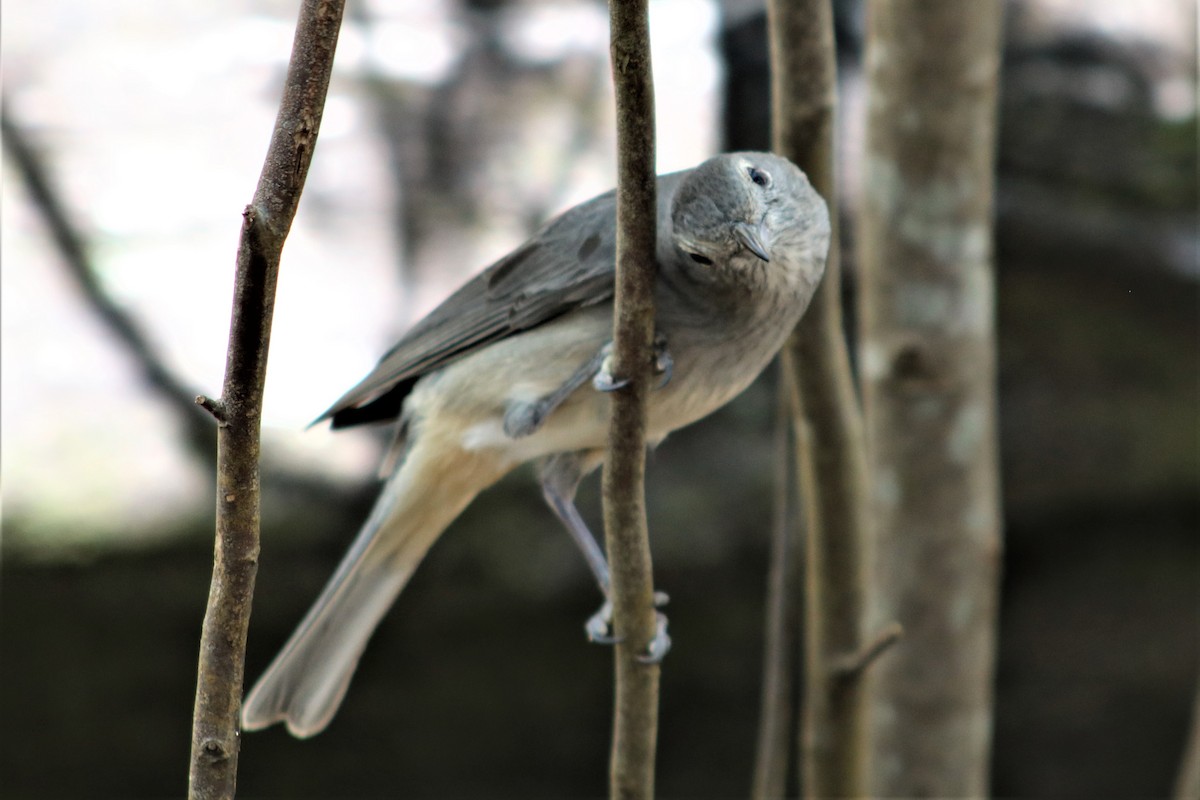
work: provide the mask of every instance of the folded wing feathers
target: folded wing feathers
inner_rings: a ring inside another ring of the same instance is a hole
[[[482,346],[543,323],[575,308],[602,302],[612,297],[615,265],[615,196],[610,192],[572,209],[555,219],[526,243],[463,286],[413,328],[381,360],[373,372],[343,396],[320,419],[327,418],[344,409],[359,406],[382,395],[399,382],[437,369]]]

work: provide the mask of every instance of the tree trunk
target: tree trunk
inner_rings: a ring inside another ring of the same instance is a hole
[[[787,796],[789,768],[795,763],[796,699],[798,679],[800,675],[800,649],[799,644],[803,558],[802,510],[799,504],[796,447],[797,386],[787,373],[792,367],[789,359],[780,358],[777,394],[775,485],[769,568],[767,587],[763,674],[755,761],[750,800],[773,800]]]
[[[872,673],[872,795],[913,797],[979,797],[988,791],[1000,530],[996,432],[994,294],[991,264],[993,169],[1001,16],[1000,0],[895,0],[870,4],[867,43],[868,117],[864,199],[859,232],[863,385],[877,536],[872,622],[900,621],[906,636]]]
[[[865,653],[863,624],[865,612],[869,556],[867,473],[862,419],[850,367],[842,323],[833,142],[836,79],[831,0],[773,0],[768,4],[772,73],[773,138],[775,150],[800,165],[829,206],[833,234],[823,281],[788,346],[789,379],[797,382],[799,411],[795,417],[806,532],[805,666],[801,747],[801,773],[806,797],[862,796],[866,789],[865,710],[861,677]]]

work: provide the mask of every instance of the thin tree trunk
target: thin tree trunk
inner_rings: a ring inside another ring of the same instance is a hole
[[[647,0],[611,0],[611,57],[616,96],[618,160],[616,286],[614,318],[613,372],[631,380],[628,386],[613,393],[609,441],[602,486],[607,553],[610,561],[614,632],[619,641],[615,648],[615,709],[610,771],[611,798],[653,798],[660,666],[639,661],[657,630],[644,494],[646,402],[654,322],[653,296],[656,231],[655,125]]]
[[[872,620],[897,619],[905,628],[905,641],[872,675],[872,794],[911,797],[978,797],[987,794],[991,731],[998,569],[1001,547],[996,436],[995,347],[991,253],[994,140],[1001,18],[1000,0],[893,0],[870,4],[866,55],[869,111],[860,233],[862,356],[867,427],[875,486],[873,510],[878,522]]]
[[[867,472],[862,421],[843,334],[833,142],[836,84],[832,10],[829,0],[771,0],[768,5],[772,67],[774,149],[799,164],[828,204],[834,231],[823,282],[789,345],[795,367],[791,377],[799,386],[800,410],[796,420],[806,525],[805,672],[801,768],[806,797],[862,796],[866,788],[865,709],[861,676],[867,652],[863,630],[868,570]]]
[[[196,399],[218,419],[217,456],[217,510],[214,570],[201,639],[189,775],[189,799],[202,800],[234,797],[239,745],[238,717],[243,689],[245,647],[259,552],[260,511],[259,456],[261,410],[275,291],[281,251],[296,210],[315,145],[328,85],[343,9],[342,0],[307,0],[302,4],[281,104],[265,163],[251,204],[245,209],[238,253],[226,372],[221,400]]]
[[[775,489],[767,593],[763,675],[759,725],[751,795],[752,800],[769,800],[786,797],[789,768],[793,761],[793,733],[795,729],[796,686],[799,669],[800,572],[803,562],[800,551],[803,545],[798,490],[799,486],[793,421],[797,403],[795,382],[789,378],[790,359],[778,358],[779,378],[777,390]]]

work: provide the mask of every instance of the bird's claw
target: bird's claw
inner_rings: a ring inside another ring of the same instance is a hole
[[[596,390],[603,392],[612,392],[624,388],[631,382],[627,379],[616,379],[608,372],[602,370],[593,380],[593,385]]]
[[[662,333],[656,333],[653,341],[654,367],[655,374],[662,376],[656,389],[661,389],[668,385],[673,375],[673,359],[668,349],[666,338]]]
[[[618,390],[629,385],[629,379],[618,379],[613,376],[611,368],[613,345],[610,341],[602,347],[599,354],[600,365],[592,380],[593,387],[597,390],[603,392],[610,392]]]
[[[612,373],[611,367],[612,351],[612,342],[604,346],[601,351],[601,364],[592,382],[595,389],[602,392],[612,392],[629,386],[630,380],[626,378],[616,378]],[[666,336],[657,332],[653,342],[654,374],[662,376],[656,388],[662,390],[672,379],[674,363],[667,346]]]
[[[615,644],[622,641],[621,637],[612,636],[612,616],[613,610],[611,601],[606,599],[600,609],[588,619],[585,625],[588,641],[601,644]],[[656,611],[656,627],[655,634],[647,646],[645,652],[636,656],[638,661],[645,664],[656,664],[661,662],[671,648],[671,639],[667,631],[668,619],[665,614]],[[661,608],[669,602],[669,596],[664,592],[659,591],[654,593],[653,601],[655,608]]]
[[[645,664],[659,664],[671,648],[671,639],[667,631],[668,621],[666,615],[660,612],[656,612],[656,633],[647,646],[646,651],[636,657],[639,662]]]
[[[608,367],[608,362],[606,358],[605,363],[597,373],[593,380],[593,387],[597,390],[603,392],[612,392],[626,387],[630,384],[630,379],[618,379],[613,376]]]
[[[612,635],[611,628],[613,610],[611,601],[606,599],[600,609],[588,619],[584,626],[589,641],[601,644],[617,644],[621,639]]]

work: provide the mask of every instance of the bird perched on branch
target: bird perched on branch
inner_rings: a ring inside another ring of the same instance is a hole
[[[244,701],[241,725],[249,731],[283,721],[293,735],[307,737],[325,729],[339,706],[367,641],[432,544],[478,493],[521,463],[537,461],[545,499],[581,548],[607,602],[586,626],[590,639],[609,642],[608,563],[573,504],[579,480],[600,465],[605,455],[611,391],[625,384],[607,367],[612,337],[616,234],[616,195],[611,191],[566,211],[513,251],[467,283],[410,330],[369,375],[321,416],[337,428],[377,421],[394,421],[398,433],[385,464],[386,483],[372,512],[321,596]],[[796,165],[772,153],[721,154],[689,170],[657,178],[655,385],[647,398],[647,445],[655,446],[671,432],[712,413],[745,389],[779,350],[805,310],[824,271],[831,229],[825,204]],[[669,642],[663,616],[648,658],[661,658]]]

